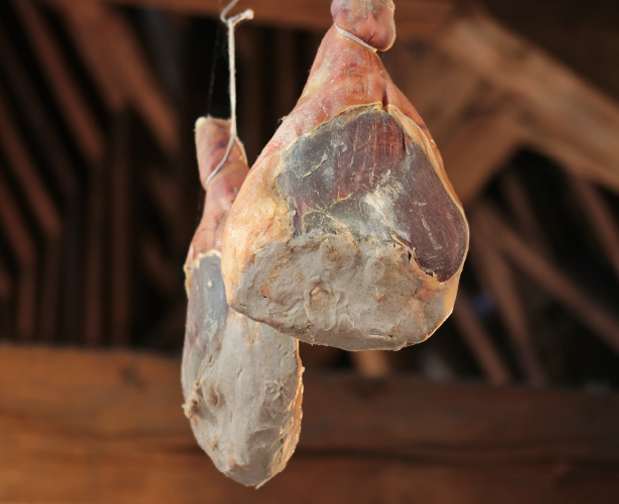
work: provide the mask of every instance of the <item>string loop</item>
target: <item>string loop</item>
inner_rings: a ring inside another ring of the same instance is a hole
[[[221,21],[227,26],[228,32],[228,43],[230,95],[231,110],[230,129],[230,137],[223,157],[217,166],[206,179],[205,188],[207,191],[209,185],[212,180],[225,164],[235,143],[242,149],[242,145],[237,135],[236,110],[236,77],[235,54],[235,42],[234,31],[237,24],[245,20],[253,19],[254,13],[253,9],[248,9],[236,15],[229,18],[227,16],[228,12],[238,3],[238,0],[232,0],[222,11],[220,17]]]
[[[334,23],[334,25],[338,32],[344,36],[360,44],[373,52],[377,53],[377,49],[368,44],[364,41],[358,37],[351,33],[341,28],[336,24],[338,23]]]

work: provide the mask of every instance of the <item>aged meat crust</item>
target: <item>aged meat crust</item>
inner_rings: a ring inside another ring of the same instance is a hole
[[[258,323],[228,308],[221,270],[220,244],[223,227],[227,214],[248,170],[242,147],[237,145],[233,150],[225,166],[213,179],[207,191],[204,215],[192,242],[186,265],[188,305],[181,378],[186,401],[184,407],[197,441],[224,474],[245,485],[260,485],[282,470],[295,449],[300,433],[303,370],[298,351],[298,342],[266,325]],[[199,120],[196,126],[196,139],[202,184],[219,162],[228,141],[228,122],[208,118]]]
[[[444,171],[440,155],[419,115],[390,79],[376,54],[332,27],[323,41],[302,97],[258,158],[233,206],[224,231],[222,268],[229,303],[235,310],[304,341],[335,346],[350,350],[375,349],[396,349],[425,340],[451,312],[468,244],[468,228],[463,212]],[[378,48],[390,45],[389,3],[381,0],[335,0],[333,15],[344,13],[348,31],[355,31],[355,21],[364,25],[354,33],[368,43],[380,33]],[[335,249],[338,259],[330,262],[333,253]],[[383,25],[371,30],[372,23]]]
[[[199,257],[192,269],[192,280],[189,295],[188,313],[182,371],[182,383],[186,401],[184,409],[198,443],[211,458],[219,470],[239,483],[252,486],[261,485],[283,469],[296,448],[300,434],[302,387],[301,381],[302,367],[298,352],[298,341],[280,334],[269,326],[255,322],[240,314],[228,309],[221,272],[220,257],[216,250]]]

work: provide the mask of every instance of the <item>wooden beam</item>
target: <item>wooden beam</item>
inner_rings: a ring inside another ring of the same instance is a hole
[[[109,52],[105,35],[82,21],[84,17],[79,14],[79,10],[65,9],[63,13],[67,22],[67,28],[73,39],[76,49],[80,52],[85,65],[89,69],[96,84],[108,108],[112,114],[117,114],[125,107],[127,100],[123,87],[117,80],[114,70],[114,65],[107,55]]]
[[[371,380],[344,374],[307,374],[305,385],[303,429],[300,446],[286,470],[258,491],[241,487],[219,474],[197,447],[181,409],[178,360],[127,352],[102,352],[0,347],[0,392],[2,399],[0,418],[0,502],[76,503],[147,503],[261,504],[280,502],[339,504],[343,502],[369,503],[464,504],[536,502],[574,504],[583,502],[584,497],[596,503],[613,503],[619,489],[616,473],[619,466],[619,397],[469,385],[439,385],[406,377]]]
[[[86,159],[93,165],[98,164],[102,159],[104,148],[104,139],[81,91],[73,78],[72,73],[62,55],[62,50],[53,35],[42,16],[31,0],[13,0],[13,4],[18,12],[33,44],[46,75],[64,113],[70,129]]]
[[[1,28],[0,33],[0,56],[7,71],[6,76],[12,90],[27,121],[29,126],[36,136],[38,142],[46,154],[46,159],[52,169],[64,197],[69,198],[74,197],[78,191],[78,182],[74,168],[59,136],[52,120],[24,67],[22,61],[9,40],[6,33]]]
[[[155,237],[149,234],[145,234],[140,237],[139,248],[143,266],[146,274],[160,293],[167,297],[172,297],[174,294],[183,283],[183,274],[181,269],[176,270],[173,266]]]
[[[111,200],[111,281],[110,294],[111,316],[111,336],[113,344],[128,344],[130,335],[133,276],[131,268],[132,260],[132,223],[133,223],[131,190],[132,186],[131,131],[132,125],[130,115],[126,113],[117,117],[115,121],[112,141],[111,186],[114,196]]]
[[[561,155],[562,147],[572,151],[578,157],[589,160],[598,168],[604,171],[602,175],[585,164],[580,166],[582,176],[608,183],[616,190],[619,186],[619,148],[616,140],[619,136],[619,104],[595,89],[566,67],[527,41],[506,29],[483,12],[476,11],[458,21],[437,40],[439,48],[455,60],[470,67],[499,90],[512,98],[526,114],[523,124],[531,131],[530,143],[554,155]]]
[[[0,144],[6,153],[10,166],[18,180],[32,210],[41,228],[47,237],[58,237],[61,231],[62,224],[60,215],[29,155],[27,150],[19,135],[17,128],[12,118],[4,94],[0,90]]]
[[[28,227],[17,202],[13,196],[8,185],[0,171],[0,224],[19,265],[19,283],[16,304],[16,325],[17,335],[20,339],[29,340],[34,337],[37,288],[36,261],[37,255],[34,241],[29,232]]]
[[[331,0],[253,0],[249,2],[241,3],[234,12],[251,7],[255,12],[255,23],[290,28],[325,31],[334,23],[330,12]],[[406,39],[432,37],[456,14],[457,4],[450,0],[397,0],[396,5],[396,21],[399,38]],[[218,17],[225,3],[218,0],[103,0],[104,3],[142,7],[156,7],[186,14],[203,15]],[[60,0],[45,0],[54,2]]]
[[[500,171],[523,143],[524,132],[513,115],[507,111],[500,110],[493,113],[470,117],[468,121],[461,125],[448,144],[443,150],[443,156],[445,167],[451,182],[460,200],[465,204],[471,203],[481,192],[491,177]]]
[[[532,336],[526,311],[519,293],[513,272],[500,253],[493,247],[493,243],[485,239],[484,233],[479,230],[477,212],[473,212],[471,218],[473,240],[471,250],[477,257],[476,265],[480,266],[483,283],[488,286],[490,292],[497,304],[503,321],[511,340],[514,351],[521,369],[530,384],[536,387],[542,387],[548,385],[546,376],[532,340]]]
[[[4,264],[0,262],[0,301],[5,302],[9,300],[12,293],[13,283],[10,275]]]
[[[529,276],[542,288],[562,303],[602,338],[608,346],[619,353],[619,322],[602,308],[579,289],[577,285],[562,273],[541,255],[528,246],[503,220],[492,207],[485,205],[479,209],[478,215],[485,238],[497,248],[519,269]]]
[[[547,239],[536,216],[529,197],[523,184],[519,173],[513,172],[502,175],[500,181],[501,189],[507,203],[516,220],[519,229],[526,238],[528,243],[541,252],[548,254],[550,250]]]
[[[392,371],[387,352],[383,351],[365,350],[366,351],[351,352],[351,359],[355,367],[359,372],[363,376],[374,378],[383,377],[389,375]]]
[[[494,345],[491,339],[480,320],[476,315],[471,306],[468,295],[462,286],[460,286],[454,309],[453,316],[457,326],[461,334],[477,361],[480,367],[490,382],[495,385],[504,385],[512,382],[512,377],[508,367],[504,362]]]
[[[573,191],[576,195],[589,219],[608,258],[618,278],[619,276],[619,229],[614,215],[603,195],[593,186],[589,183],[573,175],[570,180]]]
[[[99,50],[105,51],[100,57],[104,58],[107,66],[113,74],[125,97],[134,105],[156,137],[164,151],[172,155],[178,147],[177,128],[177,120],[170,100],[164,93],[148,63],[148,59],[131,27],[122,16],[115,10],[97,2],[89,1],[76,3],[69,0],[47,0],[58,7],[66,18],[80,25],[79,31],[85,38],[89,33],[101,40],[105,40],[106,44],[98,44]],[[101,72],[98,68],[102,63],[94,63],[97,67],[97,75]],[[96,45],[94,41],[88,45]]]

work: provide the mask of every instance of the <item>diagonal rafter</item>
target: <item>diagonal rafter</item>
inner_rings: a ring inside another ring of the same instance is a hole
[[[37,53],[41,64],[46,74],[63,111],[69,127],[86,159],[93,165],[98,164],[102,158],[104,149],[104,139],[80,89],[71,75],[71,71],[62,55],[62,51],[41,14],[31,0],[13,0],[13,4],[19,14]]]
[[[173,154],[178,149],[177,120],[172,105],[156,78],[140,45],[131,27],[120,14],[110,7],[94,2],[76,2],[65,0],[47,0],[60,10],[78,36],[89,50],[89,60],[96,76],[102,73],[104,68],[109,69],[110,74],[100,85],[108,90],[106,95],[122,93],[122,103],[126,101],[132,104],[141,115],[166,153]],[[108,97],[108,101],[113,100],[115,104],[120,98],[116,95],[114,98]],[[113,76],[114,84],[108,78]],[[105,40],[105,44],[101,44],[101,40]]]
[[[461,334],[471,350],[480,367],[491,383],[495,385],[505,385],[513,381],[509,368],[501,357],[487,332],[473,310],[471,306],[469,298],[463,287],[460,286],[453,313],[454,320]]]
[[[16,323],[18,336],[22,339],[29,340],[34,336],[37,286],[36,265],[37,254],[35,244],[29,232],[28,227],[17,202],[13,196],[0,170],[0,219],[1,227],[15,254],[19,267],[19,283],[17,295]]]
[[[499,215],[492,207],[486,204],[481,204],[479,210],[480,222],[485,238],[520,270],[531,278],[543,289],[569,309],[595,332],[612,348],[619,354],[619,321],[587,296],[576,284],[554,266],[545,258],[530,247],[521,238]]]

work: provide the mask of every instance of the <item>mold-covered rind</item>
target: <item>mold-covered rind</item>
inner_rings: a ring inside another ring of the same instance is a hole
[[[302,389],[301,379],[303,370],[298,354],[298,341],[280,334],[269,326],[257,323],[228,308],[222,279],[219,253],[202,254],[188,270],[191,280],[189,284],[189,302],[182,370],[182,382],[185,399],[184,410],[190,421],[195,437],[220,471],[240,483],[251,486],[261,485],[283,469],[295,448],[300,434]]]

